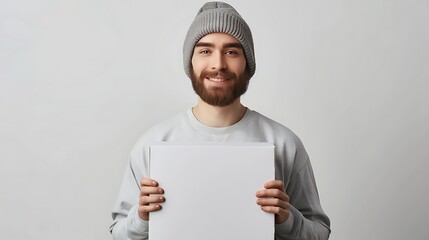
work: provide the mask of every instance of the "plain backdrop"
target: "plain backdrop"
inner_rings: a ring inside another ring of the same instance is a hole
[[[204,1],[80,0],[57,1],[49,0],[0,0],[0,239],[109,239],[110,212],[116,199],[129,152],[140,135],[152,125],[194,105],[197,101],[182,66],[182,45],[187,29]],[[420,0],[340,0],[318,1],[278,0],[274,1],[229,1],[246,20],[253,31],[256,52],[257,70],[243,99],[244,104],[289,127],[302,139],[311,158],[322,204],[332,223],[331,240],[413,239],[420,240],[429,239],[429,152],[429,14],[429,1]]]

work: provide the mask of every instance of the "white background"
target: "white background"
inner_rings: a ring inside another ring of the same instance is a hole
[[[40,0],[36,1],[0,0],[0,239],[109,239],[110,211],[115,201],[129,152],[139,136],[150,126],[195,104],[195,96],[183,70],[181,49],[186,32],[203,1],[72,0],[66,1]],[[429,80],[429,2],[423,0],[279,1],[230,1],[250,25],[254,36],[257,64],[257,71],[243,100],[244,104],[289,127],[301,137],[311,158],[323,207],[332,220],[332,240],[393,239],[427,239],[429,235],[429,152]]]

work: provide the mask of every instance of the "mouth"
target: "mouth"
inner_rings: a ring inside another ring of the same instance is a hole
[[[212,77],[208,77],[205,79],[209,79],[208,80],[216,83],[220,83],[229,80],[225,78]]]

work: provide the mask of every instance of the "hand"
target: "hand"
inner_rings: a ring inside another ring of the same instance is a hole
[[[273,180],[264,184],[265,189],[261,190],[256,193],[257,200],[257,204],[260,205],[262,210],[266,212],[275,214],[275,223],[280,224],[284,222],[288,219],[290,213],[289,208],[290,204],[289,203],[289,198],[284,189],[283,182],[279,180]]]
[[[151,179],[147,178],[143,178],[140,183],[141,187],[139,203],[138,212],[140,218],[146,221],[149,221],[149,213],[152,212],[157,211],[161,209],[161,204],[157,204],[165,201],[165,197],[161,196],[164,192],[164,190],[158,186],[157,182]]]

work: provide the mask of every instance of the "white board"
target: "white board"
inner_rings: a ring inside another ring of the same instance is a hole
[[[266,143],[213,143],[183,144],[164,143],[150,146],[150,177],[158,182],[165,191],[166,202],[162,204],[162,210],[150,213],[149,234],[149,240],[218,240],[241,239],[249,240],[274,239],[274,215],[263,212],[256,203],[256,191],[263,189],[264,183],[274,179],[274,145]]]

